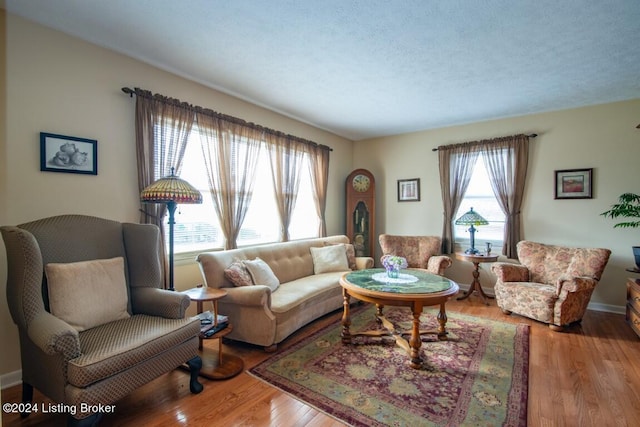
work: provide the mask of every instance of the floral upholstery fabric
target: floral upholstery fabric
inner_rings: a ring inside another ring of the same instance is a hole
[[[520,264],[496,263],[492,265],[492,272],[499,278],[494,288],[498,306],[504,310],[522,315],[560,327],[582,319],[594,289],[600,279],[611,253],[609,249],[571,248],[525,241],[520,241],[517,246],[518,257]]]
[[[396,255],[406,258],[409,268],[421,268],[426,269],[434,274],[443,275],[445,270],[452,265],[452,261],[448,256],[440,255],[441,245],[441,238],[434,236],[402,236],[383,234],[379,236],[379,241],[383,256],[388,255]]]
[[[243,261],[234,261],[229,267],[224,270],[224,276],[235,286],[251,286],[254,284],[251,276],[249,272],[242,262]]]

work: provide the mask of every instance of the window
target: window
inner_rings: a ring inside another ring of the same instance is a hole
[[[472,208],[490,223],[488,225],[478,226],[475,237],[477,242],[482,241],[489,241],[495,244],[502,244],[504,237],[505,216],[500,207],[491,187],[491,182],[483,160],[482,153],[480,153],[477,159],[470,182],[459,209],[454,217],[454,221]],[[454,233],[456,242],[462,245],[468,245],[469,234],[468,231],[469,226],[454,225]],[[476,248],[481,248],[480,244],[476,243]]]
[[[174,230],[174,253],[201,251],[224,246],[224,235],[220,226],[210,194],[205,164],[202,155],[198,130],[194,125],[186,148],[180,177],[198,189],[203,195],[203,203],[199,205],[178,205]],[[274,193],[268,151],[263,149],[260,153],[251,203],[246,214],[237,242],[237,246],[274,242],[278,240],[280,223]],[[305,157],[299,190],[289,230],[291,239],[317,237],[318,224],[313,195],[313,190],[309,172],[310,168],[309,159]]]
[[[296,202],[295,208],[290,222],[289,231],[290,240],[318,237],[319,221],[315,205],[311,175],[311,166],[309,156],[305,155]]]
[[[200,145],[200,138],[196,128],[194,127],[186,147],[180,177],[188,182],[203,194],[203,204],[188,204],[178,205],[174,228],[174,249],[175,253],[199,251],[223,246],[224,238],[210,195],[206,169]]]

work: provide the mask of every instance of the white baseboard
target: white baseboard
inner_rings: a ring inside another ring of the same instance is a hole
[[[22,380],[22,374],[20,369],[16,371],[5,374],[0,375],[0,381],[1,389],[3,390],[10,387],[21,384]]]
[[[625,315],[626,313],[626,306],[621,306],[605,304],[590,302],[587,308],[590,310],[597,311],[606,312]]]

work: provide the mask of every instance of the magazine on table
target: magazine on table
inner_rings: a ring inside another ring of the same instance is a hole
[[[202,335],[207,338],[211,337],[213,335],[218,332],[222,331],[224,329],[228,326],[228,322],[221,322],[223,323],[219,323],[216,325],[210,325],[206,326],[207,330],[203,331],[201,330]]]
[[[214,322],[214,316],[212,312],[210,311],[206,311],[204,312],[199,314],[196,316],[200,319],[202,327],[203,326],[208,325],[212,325]],[[217,317],[217,322],[218,324],[223,323],[228,323],[228,318],[226,315],[218,314]]]

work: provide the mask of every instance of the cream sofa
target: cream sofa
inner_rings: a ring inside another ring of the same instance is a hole
[[[218,306],[220,313],[228,316],[234,329],[227,337],[232,339],[262,346],[268,351],[274,351],[278,343],[303,326],[319,317],[343,306],[342,288],[339,284],[339,278],[350,269],[314,274],[314,262],[310,247],[321,248],[332,245],[343,244],[350,246],[347,236],[333,236],[329,237],[277,243],[231,250],[201,253],[197,258],[206,286],[214,288],[223,288],[229,293],[219,301]],[[267,285],[256,284],[249,286],[235,286],[228,278],[224,271],[233,263],[244,260],[253,260],[259,258],[265,261],[280,282],[278,287],[274,292]],[[374,261],[369,257],[352,257],[351,264],[358,269],[372,268]]]

